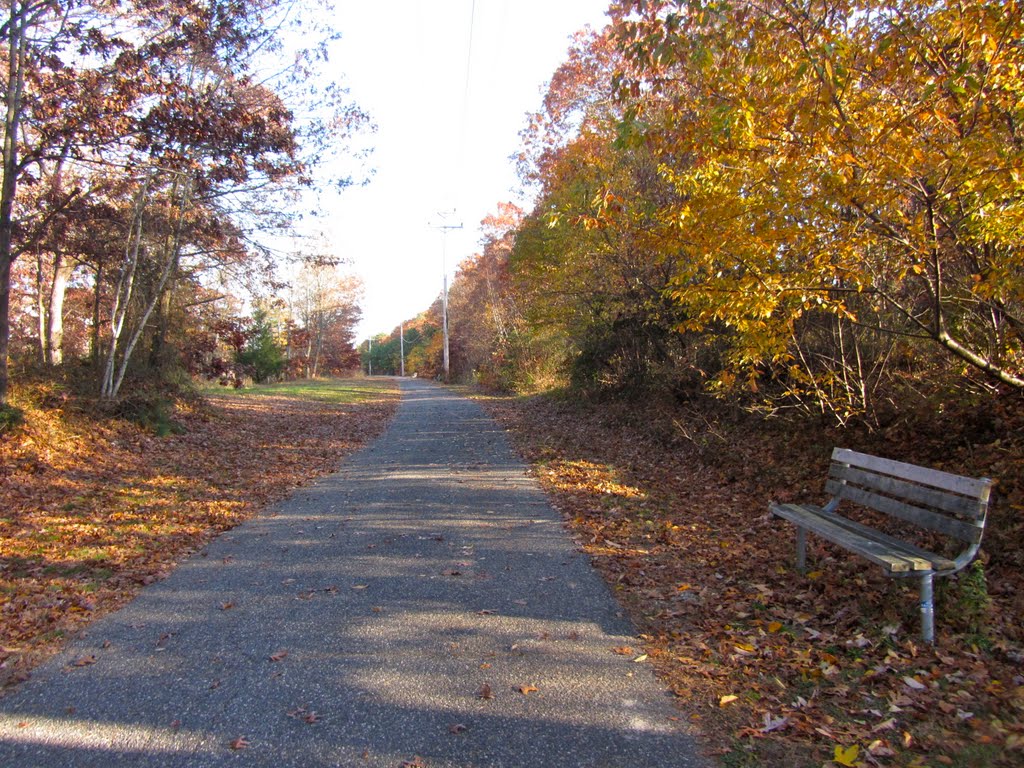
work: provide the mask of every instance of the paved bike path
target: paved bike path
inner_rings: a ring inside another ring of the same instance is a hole
[[[102,619],[0,702],[0,765],[21,768],[73,766],[303,766],[423,766],[434,768],[704,766],[676,719],[679,715],[646,666],[612,650],[637,642],[605,586],[565,533],[560,519],[512,452],[502,431],[476,404],[432,383],[406,379],[397,416],[385,433],[327,477],[218,538],[120,611]]]

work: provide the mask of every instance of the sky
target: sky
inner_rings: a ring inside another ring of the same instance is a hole
[[[330,61],[355,102],[371,115],[378,132],[368,140],[374,151],[368,162],[375,172],[368,185],[351,187],[329,202],[324,234],[335,255],[350,261],[350,270],[364,280],[363,320],[357,331],[359,339],[389,331],[428,308],[442,291],[442,259],[450,280],[459,262],[480,250],[479,222],[504,200],[524,204],[511,157],[518,151],[527,114],[539,110],[547,81],[565,58],[572,34],[586,25],[602,28],[609,0],[390,0],[386,4],[337,0],[334,21],[343,36]],[[436,224],[464,225],[443,234]]]

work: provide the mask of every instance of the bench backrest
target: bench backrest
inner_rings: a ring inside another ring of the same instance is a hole
[[[833,452],[826,489],[834,498],[847,500],[906,521],[919,527],[944,534],[976,546],[980,543],[986,518],[993,481],[984,478],[975,479],[836,447]]]

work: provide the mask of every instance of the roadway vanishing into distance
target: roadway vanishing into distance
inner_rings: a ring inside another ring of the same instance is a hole
[[[501,428],[473,402],[429,381],[402,380],[403,398],[395,419],[380,438],[343,462],[339,470],[214,540],[122,610],[101,619],[0,700],[0,765],[15,768],[178,766],[356,766],[628,768],[705,765],[669,696],[645,665],[613,650],[638,642],[609,591],[564,529],[560,518],[513,452]]]

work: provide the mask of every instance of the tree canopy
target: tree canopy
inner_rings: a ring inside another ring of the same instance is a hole
[[[1024,194],[1024,105],[1024,21],[1017,1],[918,4],[915,0],[710,2],[706,0],[640,0],[613,3],[605,31],[581,33],[551,80],[541,107],[524,128],[519,164],[524,186],[536,194],[534,207],[509,234],[501,301],[518,309],[520,345],[541,355],[547,371],[587,389],[709,391],[767,410],[796,407],[840,420],[880,417],[914,398],[1024,389],[1024,265],[1022,261]],[[483,375],[485,355],[478,344],[492,305],[476,298],[470,304],[476,349],[461,375]],[[451,295],[474,294],[481,256],[458,275]],[[495,336],[487,349],[496,357],[502,342]]]
[[[367,125],[367,118],[338,85],[323,77],[326,43],[337,33],[306,20],[300,43],[290,5],[273,0],[245,3],[210,0],[81,4],[62,0],[11,0],[0,19],[0,55],[5,65],[2,182],[0,189],[0,405],[7,400],[10,359],[59,367],[68,355],[91,359],[99,374],[98,391],[106,399],[116,398],[127,375],[157,371],[184,354],[187,335],[170,336],[196,322],[207,323],[211,303],[231,315],[230,290],[273,283],[274,262],[260,234],[287,230],[302,189],[321,182],[312,171],[328,152],[342,152],[353,135]]]

